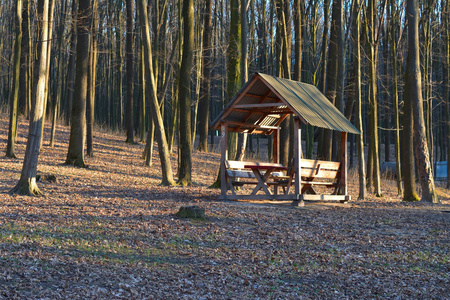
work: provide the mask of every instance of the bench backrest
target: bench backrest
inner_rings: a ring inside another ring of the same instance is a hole
[[[229,169],[245,169],[245,166],[271,166],[280,167],[283,165],[279,164],[272,163],[258,162],[252,162],[238,161],[226,160],[225,163],[226,168]]]
[[[254,172],[250,170],[249,171],[248,166],[268,166],[281,167],[282,165],[280,164],[260,162],[252,162],[238,161],[234,161],[226,160],[225,163],[226,169],[226,173],[228,177],[232,177],[237,178],[235,177],[244,178],[255,178]],[[281,176],[284,174],[281,172],[274,172],[270,175],[275,176]]]
[[[319,160],[301,159],[301,176],[311,178],[335,179],[340,171],[340,162],[324,161]]]

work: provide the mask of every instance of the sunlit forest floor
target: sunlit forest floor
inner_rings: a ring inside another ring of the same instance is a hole
[[[300,299],[356,299],[379,298],[410,299],[448,299],[450,279],[450,192],[439,186],[439,196],[443,204],[403,203],[397,195],[395,181],[383,179],[383,198],[368,197],[365,201],[357,201],[357,174],[352,170],[349,189],[353,199],[348,204],[308,202],[304,207],[292,208],[289,203],[257,202],[223,202],[216,200],[220,190],[207,189],[214,181],[218,170],[219,154],[193,152],[193,187],[160,187],[161,173],[157,153],[154,153],[153,167],[146,167],[141,157],[144,144],[131,145],[124,143],[124,133],[99,130],[95,134],[94,158],[87,158],[88,168],[82,169],[64,165],[68,144],[69,128],[58,124],[55,147],[49,148],[49,127],[45,132],[44,144],[40,153],[38,169],[39,173],[56,175],[57,182],[38,182],[43,197],[27,197],[7,194],[19,180],[26,143],[27,120],[21,119],[16,150],[19,159],[4,158],[8,127],[8,116],[4,111],[0,117],[0,141],[3,153],[0,158],[0,298],[15,299]],[[183,205],[198,205],[206,209],[206,220],[178,219],[175,214]],[[177,157],[171,157],[175,171]]]

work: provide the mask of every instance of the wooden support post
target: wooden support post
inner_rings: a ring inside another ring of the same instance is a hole
[[[228,148],[227,144],[228,138],[228,126],[226,123],[222,123],[221,126],[221,142],[220,140],[221,148],[221,160],[220,164],[221,180],[221,194],[226,196],[227,192],[227,187],[226,170],[225,161],[228,160]]]
[[[279,163],[279,142],[280,132],[280,128],[274,130],[273,137],[273,163]]]
[[[341,162],[340,169],[341,167],[340,174],[341,175],[340,182],[340,186],[341,192],[343,195],[347,195],[348,193],[347,179],[348,177],[347,164],[347,136],[347,132],[341,132]]]
[[[299,118],[295,116],[294,121],[294,156],[295,184],[294,182],[295,188],[295,194],[298,195],[301,193],[301,154],[302,150],[301,141],[301,122]]]

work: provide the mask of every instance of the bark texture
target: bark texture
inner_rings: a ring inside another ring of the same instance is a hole
[[[193,0],[184,0],[182,12],[184,21],[184,37],[182,61],[180,70],[179,93],[180,125],[180,138],[179,153],[180,157],[179,162],[179,175],[178,184],[185,186],[192,184],[191,176],[192,170],[192,163],[191,159],[192,155],[191,118],[191,108],[190,85],[191,71],[193,63],[194,37],[194,7]]]
[[[156,128],[155,130],[157,139],[162,171],[162,185],[174,185],[173,175],[170,160],[170,154],[166,138],[163,121],[159,107],[157,96],[157,89],[156,82],[154,77],[152,57],[153,57],[151,44],[149,24],[147,9],[147,0],[138,0],[140,20],[144,30],[143,39],[146,70],[150,91],[149,89],[152,118]]]
[[[414,126],[414,147],[417,167],[422,190],[422,200],[434,203],[439,203],[435,188],[428,148],[423,107],[422,88],[420,62],[419,33],[419,9],[418,0],[407,0],[406,11],[406,15],[408,22],[408,45],[407,68],[405,78],[405,90],[409,91],[408,95],[410,99],[413,112]]]
[[[88,86],[89,58],[89,33],[91,10],[90,0],[79,0],[77,19],[77,41],[76,64],[75,87],[73,99],[71,118],[71,126],[67,158],[65,163],[81,167],[85,167],[85,160],[84,151],[86,136],[86,105]]]
[[[36,183],[37,166],[41,140],[41,129],[44,111],[44,107],[47,71],[48,49],[48,29],[49,7],[49,0],[39,0],[38,5],[38,19],[40,23],[40,38],[38,42],[38,60],[36,66],[36,75],[33,95],[35,98],[30,117],[30,123],[27,143],[23,165],[20,178],[18,183],[9,193],[14,193],[28,195],[40,195],[41,193]]]

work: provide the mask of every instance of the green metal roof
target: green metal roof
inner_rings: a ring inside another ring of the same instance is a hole
[[[234,131],[265,132],[270,133],[274,126],[279,126],[284,116],[291,114],[298,116],[304,123],[315,126],[332,130],[357,134],[361,133],[356,128],[315,86],[308,84],[291,80],[275,77],[260,73],[255,73],[236,96],[231,100],[222,112],[213,122],[212,128],[218,128],[220,123],[226,122]]]

